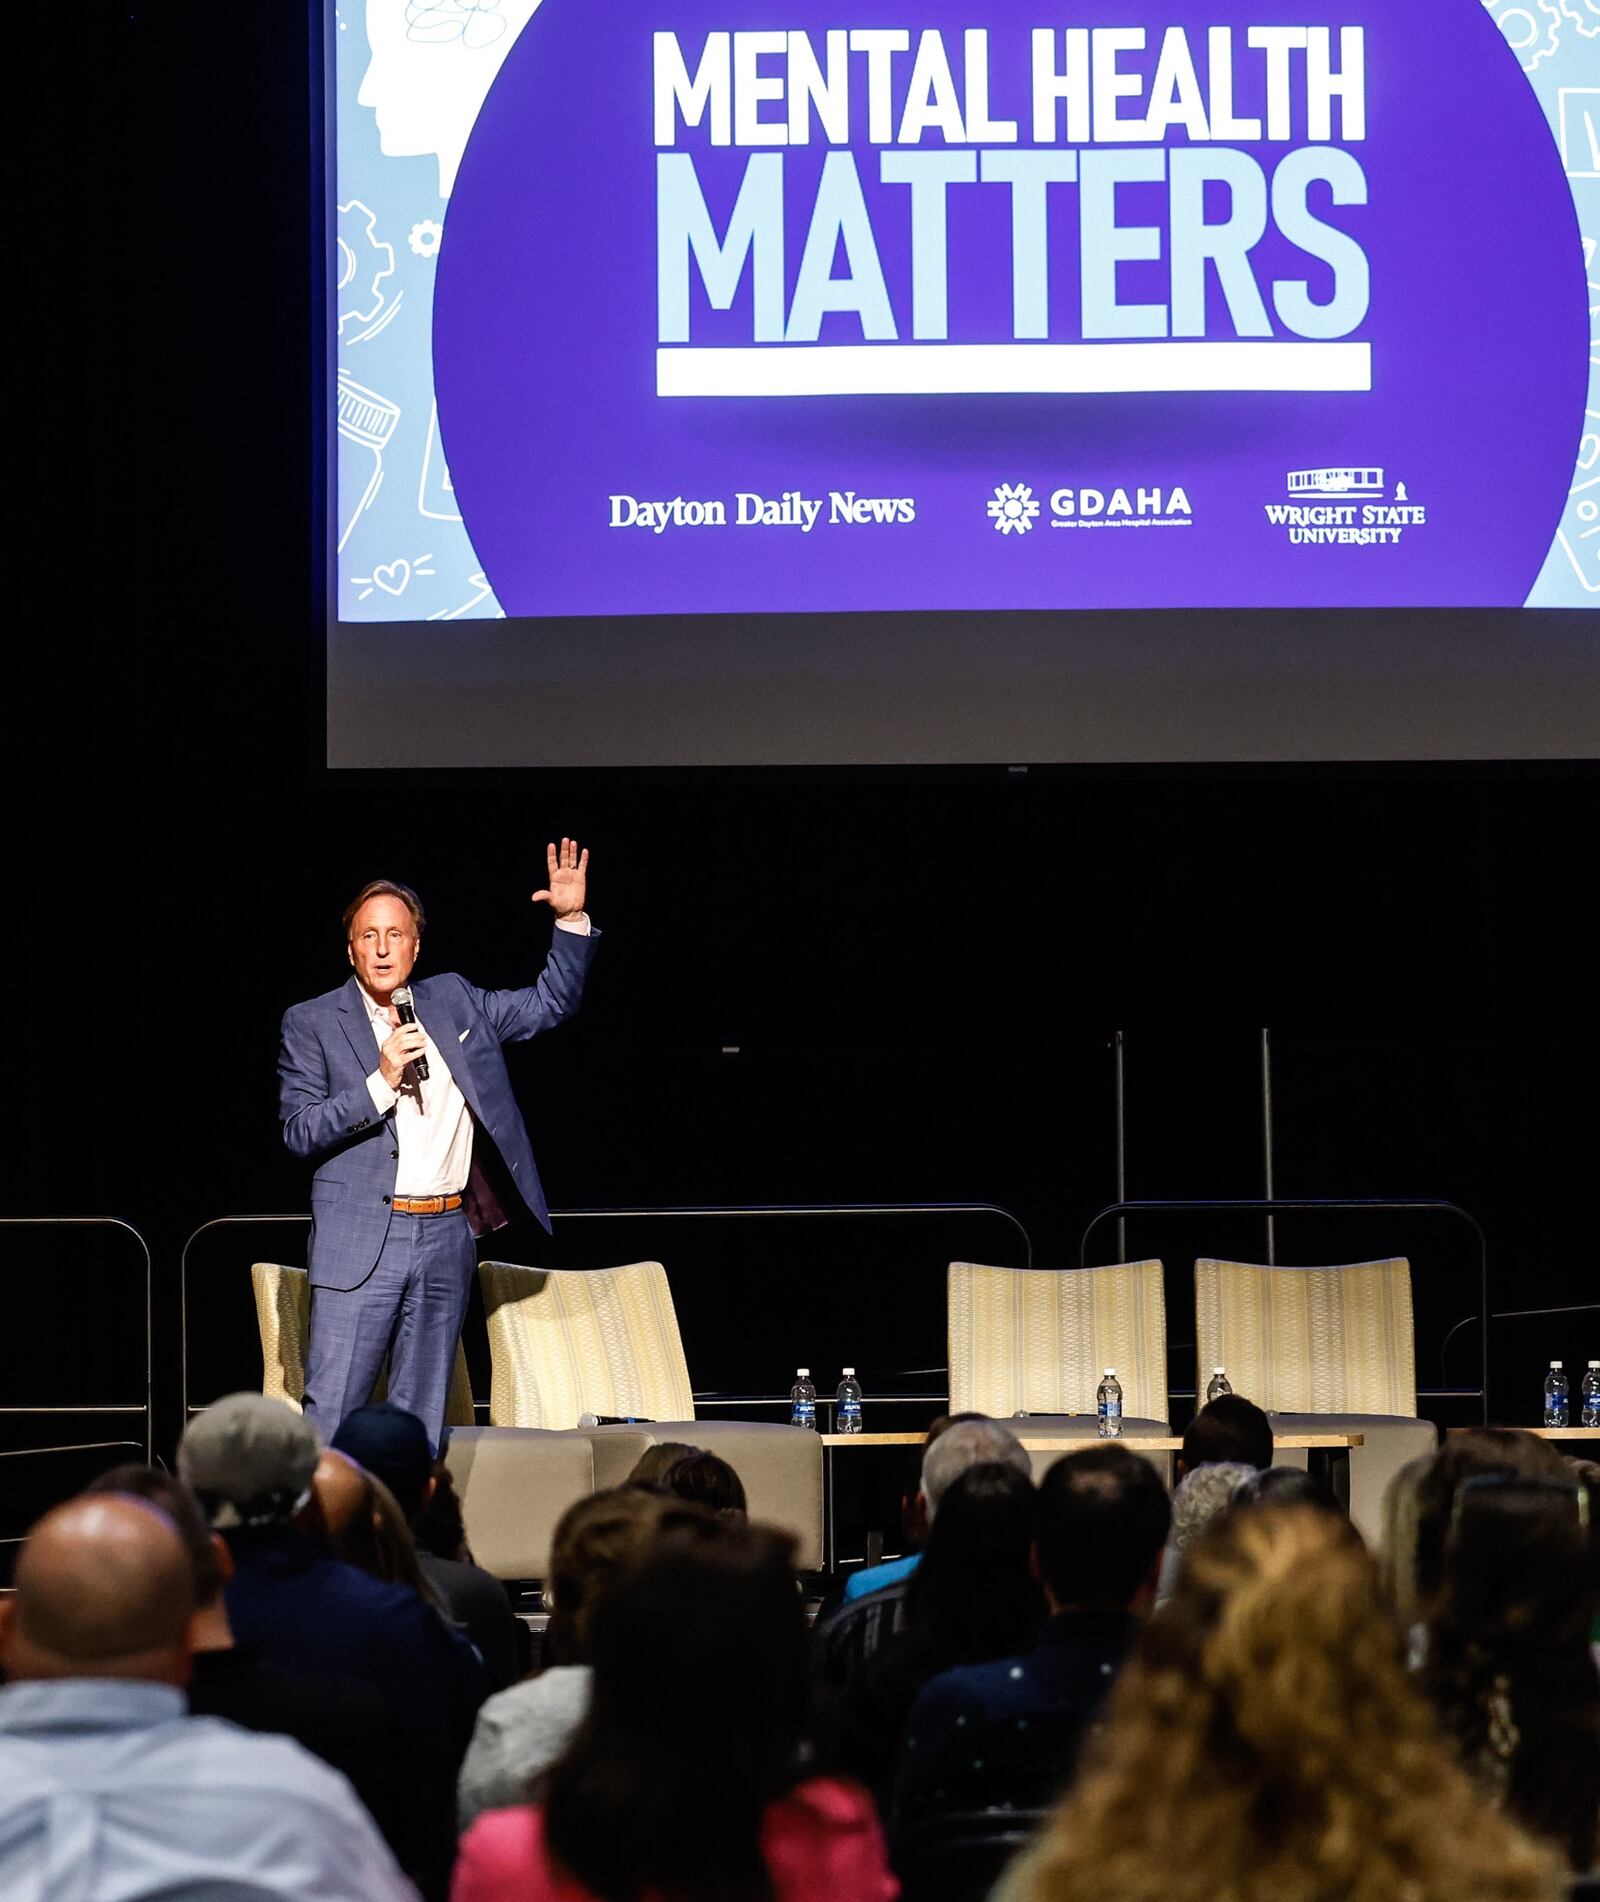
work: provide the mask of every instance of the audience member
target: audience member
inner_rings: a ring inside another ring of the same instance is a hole
[[[396,1499],[384,1482],[345,1454],[329,1449],[321,1454],[313,1478],[313,1490],[331,1546],[337,1556],[375,1578],[407,1588],[449,1621],[447,1609],[424,1575],[410,1533]]]
[[[649,1447],[642,1453],[627,1477],[627,1484],[660,1485],[668,1471],[680,1460],[702,1450],[686,1443],[674,1442],[659,1442]]]
[[[1275,1442],[1268,1414],[1245,1397],[1227,1393],[1199,1408],[1184,1434],[1182,1450],[1177,1463],[1177,1480],[1208,1464],[1245,1465],[1262,1471],[1272,1466]]]
[[[733,1467],[716,1455],[702,1450],[691,1450],[666,1469],[659,1482],[674,1497],[723,1516],[747,1518],[747,1503],[743,1484]]]
[[[1434,1464],[1435,1454],[1424,1454],[1407,1462],[1392,1476],[1385,1491],[1382,1507],[1382,1533],[1377,1565],[1383,1589],[1397,1623],[1415,1649],[1415,1661],[1420,1661],[1422,1637],[1421,1608],[1416,1582],[1417,1555],[1422,1481]]]
[[[333,1436],[332,1446],[352,1458],[391,1492],[411,1537],[403,1542],[395,1531],[386,1532],[380,1496],[379,1540],[389,1545],[392,1563],[405,1566],[405,1544],[413,1546],[420,1572],[451,1623],[467,1637],[482,1658],[492,1691],[507,1687],[528,1667],[530,1651],[527,1629],[517,1617],[504,1584],[469,1560],[449,1469],[435,1460],[421,1418],[388,1402],[370,1403],[347,1415]],[[440,1553],[430,1548],[421,1529],[425,1515],[441,1491],[456,1510],[452,1549]]]
[[[192,1494],[179,1480],[158,1468],[129,1464],[109,1470],[88,1489],[87,1498],[107,1493],[142,1498],[166,1515],[180,1536],[190,1562],[194,1601],[190,1632],[192,1662],[186,1697],[192,1713],[229,1720],[247,1730],[287,1735],[347,1777],[405,1869],[420,1866],[415,1821],[417,1795],[406,1752],[396,1736],[386,1700],[374,1686],[351,1676],[333,1677],[284,1669],[235,1640],[223,1593],[234,1566],[225,1540],[210,1530]]]
[[[1288,1505],[1305,1505],[1342,1515],[1344,1511],[1325,1482],[1304,1469],[1290,1466],[1271,1466],[1249,1472],[1234,1489],[1229,1509],[1241,1509],[1263,1504]]]
[[[908,1716],[923,1686],[942,1671],[1019,1654],[1031,1648],[1046,1611],[1044,1594],[1031,1566],[1035,1492],[1030,1478],[1014,1466],[988,1463],[970,1467],[943,1491],[921,1563],[906,1585],[904,1626],[875,1658],[821,1705],[826,1758],[846,1774],[867,1785],[887,1813],[900,1741]],[[843,1617],[862,1609],[848,1606]]]
[[[1426,1639],[1419,1679],[1478,1785],[1526,1829],[1561,1849],[1575,1873],[1589,1872],[1600,1852],[1600,1678],[1590,1646],[1595,1609],[1586,1490],[1557,1467],[1546,1473],[1470,1472],[1456,1483],[1441,1556],[1438,1585],[1423,1608]]]
[[[1113,1442],[1066,1456],[1050,1467],[1038,1491],[1033,1563],[1043,1582],[1050,1613],[1030,1654],[945,1671],[926,1685],[912,1710],[903,1745],[893,1807],[893,1833],[899,1837],[945,1812],[1045,1808],[1069,1781],[1080,1747],[1132,1645],[1139,1621],[1150,1610],[1171,1514],[1164,1485],[1149,1461]]]
[[[1569,1456],[1567,1463],[1570,1475],[1586,1489],[1588,1504],[1589,1549],[1591,1582],[1595,1597],[1596,1616],[1592,1632],[1597,1664],[1600,1665],[1600,1462]]]
[[[1439,1736],[1431,1713],[1405,1676],[1371,1563],[1347,1521],[1303,1506],[1266,1506],[1224,1516],[1190,1547],[1175,1597],[1146,1627],[1113,1695],[1080,1777],[1043,1839],[1006,1874],[995,1902],[1282,1902],[1285,1897],[1350,1902],[1556,1902],[1560,1890],[1552,1858],[1484,1803]]]
[[[398,1902],[414,1893],[346,1781],[288,1738],[256,1735],[185,1710],[194,1597],[192,1557],[174,1523],[146,1499],[103,1493],[60,1506],[35,1526],[18,1562],[14,1596],[0,1605],[0,1656],[8,1681],[0,1690],[0,1893],[13,1897],[114,1897],[123,1902],[187,1895],[223,1902],[314,1896],[333,1902]]]
[[[487,1691],[482,1669],[472,1652],[412,1590],[377,1579],[338,1559],[330,1549],[312,1484],[320,1450],[312,1424],[280,1401],[249,1393],[227,1397],[198,1416],[179,1443],[178,1466],[214,1527],[223,1533],[235,1568],[224,1593],[229,1617],[238,1639],[282,1666],[321,1674],[358,1677],[381,1691],[409,1751],[424,1807],[418,1826],[434,1846],[425,1873],[425,1886],[435,1886],[447,1865],[454,1830],[453,1786],[478,1707]]]
[[[1217,1462],[1194,1467],[1179,1483],[1172,1497],[1170,1533],[1157,1588],[1157,1604],[1165,1604],[1175,1591],[1184,1552],[1209,1523],[1229,1507],[1238,1488],[1259,1469],[1241,1463]]]
[[[577,1500],[565,1513],[554,1531],[545,1596],[552,1613],[545,1640],[546,1669],[489,1699],[481,1709],[460,1775],[457,1794],[458,1826],[464,1830],[482,1811],[511,1805],[527,1795],[532,1780],[560,1754],[588,1709],[591,1679],[589,1634],[596,1609],[642,1554],[666,1517],[686,1510],[674,1500],[632,1483]]]
[[[412,1530],[420,1551],[442,1559],[471,1564],[476,1562],[467,1541],[461,1503],[450,1468],[442,1458],[436,1458],[431,1465],[431,1484]]]
[[[904,1625],[909,1582],[921,1559],[920,1551],[906,1560],[868,1569],[858,1579],[884,1578],[869,1590],[857,1590],[857,1577],[846,1587],[844,1605],[819,1621],[813,1647],[813,1678],[823,1695],[833,1695],[858,1678],[865,1666],[889,1644]],[[982,1414],[962,1414],[934,1424],[922,1453],[915,1516],[923,1528],[924,1543],[945,1493],[961,1473],[982,1462],[1012,1466],[1019,1474],[1031,1477],[1030,1457],[1010,1429]]]
[[[1445,1551],[1459,1487],[1467,1478],[1492,1475],[1561,1481],[1567,1478],[1566,1462],[1551,1444],[1516,1429],[1483,1428],[1449,1434],[1420,1475],[1417,1482],[1414,1589],[1418,1602],[1425,1607],[1437,1600],[1444,1582]]]
[[[806,1712],[805,1627],[786,1537],[699,1513],[660,1537],[623,1586],[596,1603],[589,1634],[594,1671],[590,1709],[569,1746],[548,1772],[537,1804],[485,1813],[464,1836],[453,1891],[455,1902],[634,1902],[645,1895],[694,1898],[699,1902],[768,1897],[774,1902],[889,1902],[896,1892],[871,1802],[850,1784],[806,1775],[802,1757]]]
[[[842,1594],[847,1603],[907,1578],[917,1565],[933,1513],[923,1476],[928,1452],[951,1427],[973,1422],[996,1424],[981,1412],[969,1411],[936,1417],[928,1428],[926,1440],[914,1457],[913,1480],[900,1500],[901,1529],[908,1548],[905,1555],[863,1568],[851,1575]],[[1007,1459],[1010,1448],[982,1453],[978,1457]],[[955,1476],[953,1469],[945,1474],[945,1483]]]

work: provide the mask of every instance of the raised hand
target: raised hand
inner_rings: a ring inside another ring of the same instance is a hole
[[[571,919],[581,916],[585,910],[587,869],[589,857],[588,849],[579,850],[576,840],[562,838],[559,849],[554,843],[547,846],[548,887],[532,893],[532,902],[550,904],[558,918]]]

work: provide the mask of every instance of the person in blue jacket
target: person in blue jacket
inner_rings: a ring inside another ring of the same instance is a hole
[[[531,896],[556,913],[551,951],[537,982],[523,989],[483,990],[452,972],[411,983],[426,919],[416,892],[386,879],[364,885],[343,914],[351,976],[340,988],[289,1009],[282,1022],[278,1099],[285,1143],[295,1156],[314,1163],[309,1269],[312,1297],[303,1410],[328,1435],[369,1396],[387,1354],[390,1400],[422,1419],[437,1449],[475,1259],[474,1238],[529,1214],[549,1228],[547,1206],[502,1049],[553,1028],[576,1012],[598,940],[585,909],[588,851],[567,838],[547,848],[548,884]]]

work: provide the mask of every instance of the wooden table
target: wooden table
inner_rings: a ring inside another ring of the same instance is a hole
[[[1600,1427],[1571,1426],[1562,1428],[1511,1426],[1500,1426],[1493,1430],[1515,1431],[1546,1440],[1561,1442],[1579,1442],[1600,1441]],[[1481,1431],[1485,1429],[1475,1426],[1455,1426],[1447,1429],[1448,1434]]]
[[[927,1443],[926,1431],[890,1433],[818,1434],[824,1451],[825,1537],[824,1567],[832,1573],[838,1564],[834,1517],[835,1479],[833,1463],[839,1448],[912,1448]],[[1350,1448],[1364,1444],[1363,1433],[1297,1433],[1274,1435],[1275,1448],[1317,1451],[1331,1459],[1343,1456],[1347,1461]],[[1026,1422],[1003,1421],[1029,1453],[1071,1452],[1102,1444],[1100,1436],[1067,1436],[1057,1433],[1026,1431]],[[1179,1435],[1122,1434],[1114,1442],[1136,1453],[1179,1453],[1184,1443]],[[872,1543],[881,1535],[869,1534],[869,1559],[872,1563]],[[1066,1417],[1093,1420],[1092,1415]]]

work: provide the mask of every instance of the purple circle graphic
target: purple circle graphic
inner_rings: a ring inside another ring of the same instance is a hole
[[[1051,42],[1056,69],[1087,74],[1083,126],[1063,94],[1056,144],[1034,141],[1035,30],[1052,15],[1011,1],[885,0],[864,24],[907,33],[906,51],[886,55],[888,113],[872,126],[867,50],[847,52],[848,143],[830,144],[815,106],[806,143],[740,144],[741,131],[787,125],[801,33],[820,71],[849,11],[814,0],[708,7],[691,0],[543,0],[502,69],[469,143],[448,214],[434,308],[435,376],[443,443],[467,531],[509,615],[1228,606],[1521,605],[1551,544],[1574,466],[1587,382],[1587,302],[1574,207],[1542,108],[1491,17],[1472,0],[1308,0],[1290,30],[1259,0],[1122,1],[1103,26],[1146,28],[1145,46]],[[691,83],[711,33],[770,36],[733,45],[726,95],[710,80],[702,118],[657,147],[654,36],[674,33]],[[1172,28],[1184,29],[1195,87],[1166,76],[1172,123],[1159,143],[1117,140],[1109,114],[1146,111]],[[1078,174],[1040,185],[1042,228],[1004,167],[1035,151],[1071,155]],[[863,210],[882,283],[858,266],[859,224],[834,246],[819,201]],[[1017,124],[1015,141],[953,136],[980,132],[973,24],[987,29],[987,117]],[[931,120],[916,144],[899,142],[908,94],[926,98]],[[1361,29],[1363,124],[1353,106],[1347,29]],[[759,393],[658,394],[658,376],[675,389],[753,385]],[[1230,34],[1231,97],[1220,90],[1218,33]],[[734,280],[740,206],[755,236]],[[716,245],[728,242],[727,282],[717,291]],[[1250,45],[1251,28],[1304,37]],[[713,142],[720,96],[733,138]],[[772,394],[787,377],[822,393]],[[1133,84],[1120,108],[1101,80]]]

